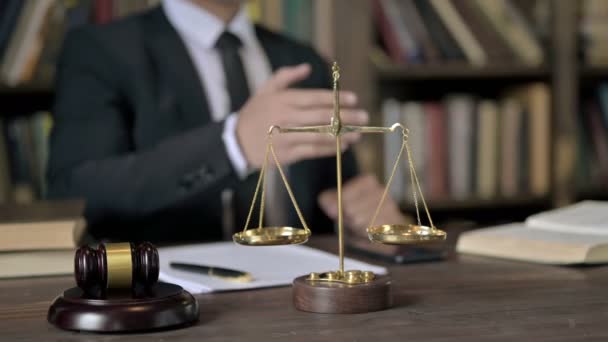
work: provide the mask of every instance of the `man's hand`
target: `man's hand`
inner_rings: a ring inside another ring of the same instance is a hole
[[[384,188],[377,180],[375,176],[368,174],[355,177],[343,185],[342,192],[342,203],[345,227],[351,231],[355,236],[367,238],[366,229],[381,198]],[[406,218],[400,211],[395,201],[387,195],[383,207],[381,208],[376,220],[376,224],[405,224],[410,222]],[[338,215],[337,198],[337,191],[334,189],[324,191],[319,195],[318,202],[323,211],[332,219],[337,220]]]
[[[247,101],[240,111],[236,129],[236,135],[243,153],[250,167],[259,168],[263,163],[267,132],[270,125],[277,125],[282,127],[322,125],[329,124],[333,107],[333,96],[332,91],[324,89],[287,89],[290,85],[307,78],[311,71],[309,64],[303,64],[298,66],[281,68]],[[290,133],[273,136],[273,144],[280,162],[288,164],[301,160],[335,155],[335,138],[328,134],[298,133]],[[343,90],[340,94],[341,117],[344,124],[353,125],[365,125],[368,121],[368,115],[364,110],[356,109],[357,101],[354,93]],[[350,133],[342,136],[342,145],[345,149],[360,138],[360,134]]]

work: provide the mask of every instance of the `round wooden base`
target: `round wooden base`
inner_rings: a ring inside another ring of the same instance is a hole
[[[362,313],[387,309],[392,305],[391,284],[390,276],[382,276],[368,283],[351,285],[339,283],[321,282],[312,282],[305,279],[309,276],[302,276],[295,279],[293,283],[293,298],[295,307],[299,310],[318,313],[330,313],[347,314]]]
[[[165,283],[157,283],[152,290],[150,295],[144,298],[133,298],[128,294],[114,294],[105,299],[89,299],[85,297],[81,289],[76,287],[67,290],[53,302],[49,309],[47,320],[52,324],[62,329],[71,330],[99,332],[131,332],[162,329],[186,325],[197,321],[199,316],[199,310],[197,301],[191,294],[176,285]]]

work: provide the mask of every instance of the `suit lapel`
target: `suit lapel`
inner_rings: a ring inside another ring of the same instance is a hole
[[[290,64],[288,57],[285,53],[281,53],[280,42],[273,38],[271,34],[263,28],[259,26],[255,26],[256,34],[257,38],[265,52],[270,64],[273,71],[275,71],[279,68]]]
[[[159,78],[156,83],[159,87],[157,95],[160,107],[174,106],[178,109],[176,115],[182,128],[189,128],[201,125],[211,120],[210,111],[203,85],[195,67],[182,40],[167,19],[161,7],[158,7],[150,12],[147,18],[145,32],[146,47],[149,51],[152,67],[156,69],[154,73]]]

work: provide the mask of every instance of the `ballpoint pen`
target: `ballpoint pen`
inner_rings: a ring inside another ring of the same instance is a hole
[[[179,262],[171,262],[170,267],[178,270],[196,273],[206,275],[217,278],[227,281],[235,282],[239,282],[243,283],[252,281],[253,279],[250,273],[242,271],[231,269],[219,267],[205,265],[185,263]]]

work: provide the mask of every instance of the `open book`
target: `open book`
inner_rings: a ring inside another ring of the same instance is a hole
[[[594,201],[584,201],[573,205],[545,212],[530,216],[524,223],[514,223],[471,231],[461,234],[456,249],[460,253],[472,254],[511,259],[550,264],[595,264],[608,262],[608,202]]]

